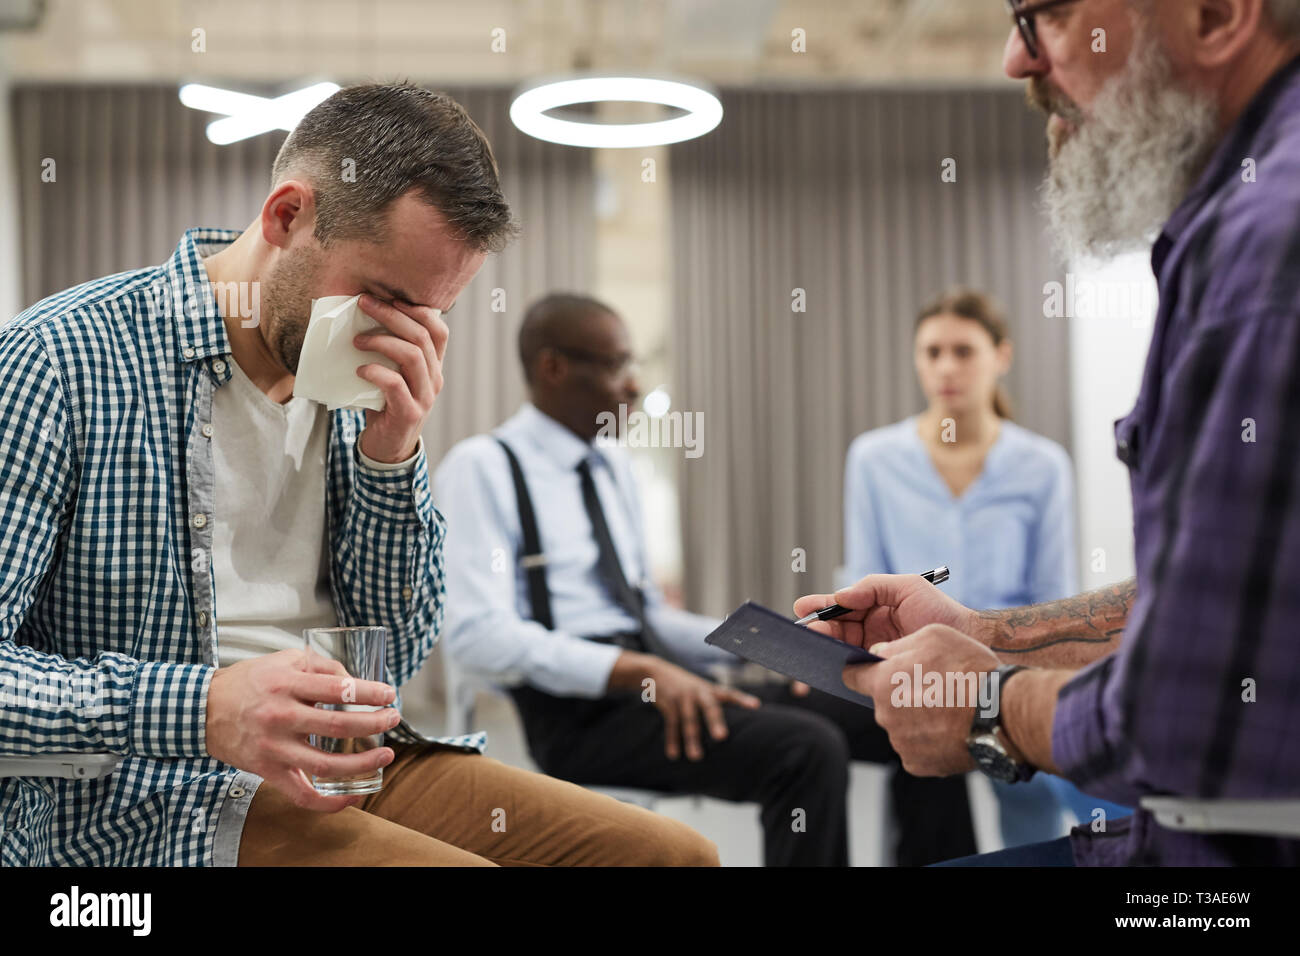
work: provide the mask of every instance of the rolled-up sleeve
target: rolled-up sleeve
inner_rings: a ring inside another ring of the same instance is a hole
[[[79,481],[73,423],[58,372],[31,331],[15,327],[0,334],[0,579],[0,754],[28,756],[54,752],[101,752],[159,758],[206,756],[206,702],[213,669],[201,664],[146,662],[118,653],[70,660],[14,642],[60,547],[60,532]],[[59,646],[75,643],[70,636],[60,635]]]
[[[339,529],[332,529],[334,583],[343,625],[377,624],[389,629],[387,663],[390,681],[399,687],[415,674],[436,645],[442,624],[446,590],[443,557],[446,522],[431,501],[426,454],[421,439],[413,464],[378,468],[367,465],[354,444],[354,480]]]
[[[1295,793],[1300,786],[1300,702],[1294,694],[1296,620],[1300,620],[1300,496],[1295,465],[1300,457],[1300,326],[1291,310],[1279,308],[1216,324],[1185,345],[1167,373],[1161,393],[1167,396],[1138,456],[1136,518],[1142,534],[1155,536],[1139,543],[1138,596],[1119,651],[1079,672],[1060,692],[1052,732],[1053,758],[1067,777],[1093,794],[1131,804],[1146,793],[1212,797],[1269,797]]]

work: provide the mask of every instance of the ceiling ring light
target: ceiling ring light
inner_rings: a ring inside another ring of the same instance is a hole
[[[290,132],[310,110],[341,88],[332,82],[322,82],[273,98],[260,96],[199,84],[185,84],[178,90],[181,104],[199,111],[226,114],[225,118],[214,121],[207,126],[206,132],[209,140],[218,145],[225,145],[278,129]]]
[[[564,145],[592,148],[631,148],[664,145],[688,140],[707,134],[721,122],[724,109],[714,92],[700,85],[677,80],[631,76],[586,76],[550,80],[519,90],[511,104],[509,117],[520,131],[539,139]],[[686,114],[666,120],[636,123],[602,123],[572,112],[547,115],[550,111],[580,103],[594,102],[644,102],[682,109]]]

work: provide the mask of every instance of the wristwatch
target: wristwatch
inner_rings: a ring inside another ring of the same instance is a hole
[[[1022,760],[1002,729],[1000,698],[1002,689],[1011,676],[1025,668],[1019,665],[1005,665],[996,670],[997,677],[993,692],[993,715],[986,717],[977,709],[967,741],[968,750],[981,771],[993,779],[1008,783],[1023,782],[1028,780],[1036,773],[1036,769]]]

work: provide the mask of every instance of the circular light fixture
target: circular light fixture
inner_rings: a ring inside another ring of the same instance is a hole
[[[523,89],[517,93],[510,109],[511,121],[522,131],[536,138],[565,145],[593,148],[627,148],[663,145],[689,140],[708,133],[721,122],[723,111],[720,101],[713,92],[701,86],[676,80],[629,76],[589,76],[548,81]],[[684,110],[685,114],[667,120],[625,124],[596,122],[575,113],[547,115],[549,111],[576,104],[592,102],[637,102],[652,103]]]
[[[209,123],[206,132],[210,141],[218,145],[226,145],[276,129],[291,131],[308,112],[341,88],[332,82],[322,82],[273,98],[264,97],[200,84],[186,84],[179,89],[179,98],[183,105],[200,111],[226,114],[225,118]]]

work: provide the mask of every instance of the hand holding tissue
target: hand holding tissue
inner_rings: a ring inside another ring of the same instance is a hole
[[[356,368],[372,362],[399,371],[396,361],[375,352],[363,352],[353,345],[354,336],[362,333],[391,334],[376,320],[362,311],[359,305],[360,295],[352,296],[330,296],[313,300],[312,311],[300,354],[293,392],[294,397],[302,396],[326,405],[330,411],[344,407],[360,407],[382,412],[387,404],[380,388],[357,375]]]

